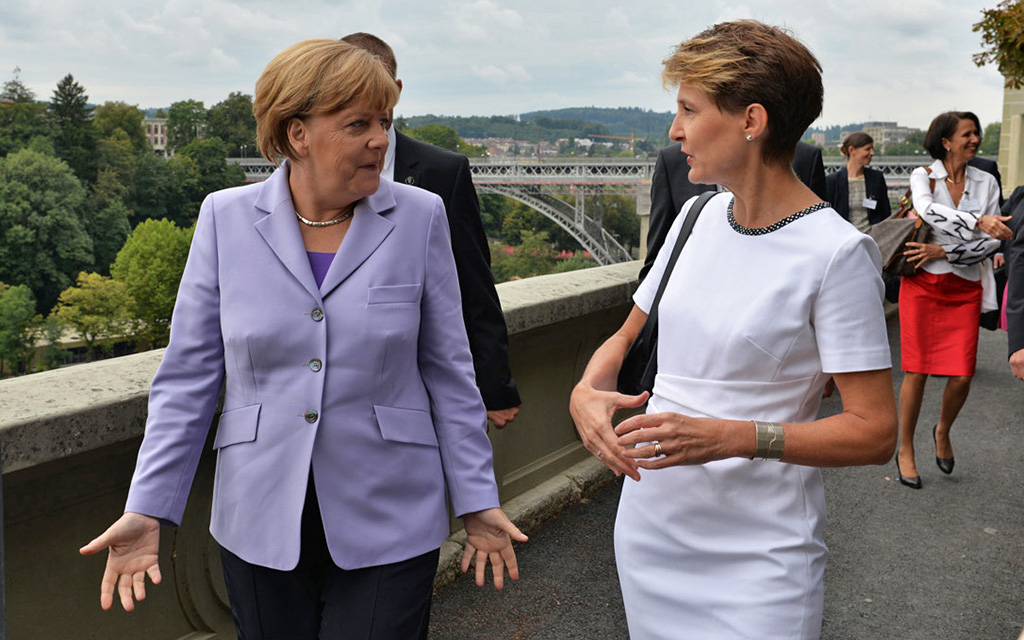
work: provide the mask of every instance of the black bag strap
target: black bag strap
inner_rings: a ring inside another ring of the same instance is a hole
[[[662,277],[648,316],[648,321],[656,322],[659,304],[675,264],[705,204],[719,192],[716,191],[706,191],[700,195],[690,208],[685,219]]]

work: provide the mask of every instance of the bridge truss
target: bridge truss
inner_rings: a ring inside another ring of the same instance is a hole
[[[586,195],[596,195],[608,187],[628,190],[636,196],[639,215],[649,215],[649,204],[640,192],[648,190],[655,163],[655,158],[557,158],[553,159],[515,158],[471,158],[470,162],[473,180],[478,192],[497,194],[517,200],[551,219],[576,239],[602,265],[631,260],[629,252],[604,229],[600,215],[591,215],[585,209]],[[871,166],[884,174],[890,191],[895,194],[907,189],[911,172],[916,168],[930,164],[930,159],[924,156],[895,157],[877,156]],[[245,171],[248,182],[265,180],[277,167],[263,158],[230,158],[229,162],[239,164]],[[846,164],[842,156],[826,156],[824,160],[826,173],[834,173]],[[567,192],[573,202],[567,202],[564,196]]]

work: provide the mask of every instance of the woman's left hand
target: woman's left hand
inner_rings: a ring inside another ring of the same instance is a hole
[[[528,538],[508,518],[500,508],[493,508],[467,514],[462,517],[467,535],[467,541],[461,564],[462,571],[467,573],[472,557],[476,554],[475,576],[477,586],[483,587],[485,580],[485,569],[488,559],[490,560],[495,588],[500,591],[503,587],[504,570],[507,565],[511,580],[518,580],[519,575],[517,562],[511,539],[524,543]]]
[[[697,418],[670,412],[663,413],[638,415],[624,420],[614,430],[619,436],[619,445],[623,447],[634,447],[642,443],[648,443],[635,448],[626,448],[625,455],[636,459],[640,468],[655,469],[679,465],[696,465],[737,455],[728,439],[733,430],[725,427],[729,423],[706,418]],[[750,427],[750,439],[753,443],[753,427]]]
[[[907,250],[903,253],[907,257],[907,261],[914,265],[915,269],[918,269],[930,260],[942,259],[946,258],[946,251],[938,244],[906,242]]]
[[[1005,224],[1012,220],[1012,216],[986,215],[979,216],[977,223],[977,228],[994,238],[1000,240],[1009,240],[1012,236],[1012,230]]]

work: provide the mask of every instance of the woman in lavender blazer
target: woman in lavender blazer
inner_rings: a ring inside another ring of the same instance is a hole
[[[485,409],[476,387],[443,205],[433,193],[378,178],[387,145],[387,114],[397,100],[399,88],[376,58],[357,47],[331,39],[294,44],[271,62],[257,83],[254,104],[260,147],[266,158],[288,158],[266,182],[213,193],[203,204],[176,303],[169,346],[152,386],[147,427],[123,517],[81,552],[110,550],[101,590],[101,606],[111,607],[115,585],[126,611],[145,596],[145,575],[159,583],[157,556],[160,525],[179,523],[223,383],[224,403],[213,446],[218,451],[211,530],[220,545],[229,595],[240,638],[413,638],[422,633],[440,546],[448,534],[446,492],[469,533],[463,570],[475,552],[479,585],[489,555],[496,587],[501,588],[504,564],[514,580],[518,575],[510,538],[526,539],[500,510],[485,427]]]

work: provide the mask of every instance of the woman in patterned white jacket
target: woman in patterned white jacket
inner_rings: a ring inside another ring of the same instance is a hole
[[[923,486],[914,461],[914,437],[928,375],[947,376],[939,419],[932,430],[938,468],[947,475],[953,471],[954,457],[949,435],[951,428],[968,395],[976,361],[980,312],[996,308],[994,280],[990,257],[999,249],[1000,241],[1010,236],[1010,229],[1004,224],[1009,218],[998,215],[999,189],[993,176],[966,163],[976,155],[980,139],[980,122],[972,112],[946,112],[934,118],[924,138],[924,147],[936,161],[928,167],[915,169],[910,180],[915,210],[932,230],[931,244],[909,243],[906,254],[919,270],[912,276],[903,278],[900,289],[901,361],[905,373],[899,397],[900,443],[896,464],[901,484],[918,490]]]

